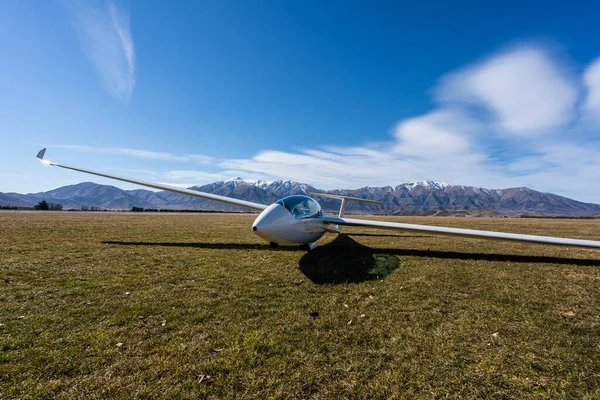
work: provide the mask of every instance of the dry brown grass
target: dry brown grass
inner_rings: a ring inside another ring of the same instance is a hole
[[[600,398],[600,251],[348,228],[348,236],[327,235],[314,252],[283,248],[272,250],[251,232],[252,215],[64,213],[34,213],[0,212],[0,398],[104,398],[109,397],[184,398]],[[599,221],[423,218],[390,218],[399,221],[594,239],[600,239]],[[388,275],[375,279],[369,273],[375,257],[397,257],[400,265]]]

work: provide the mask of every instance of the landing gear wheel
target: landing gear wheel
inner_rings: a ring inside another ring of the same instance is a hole
[[[268,243],[270,244],[270,247],[274,249],[278,247],[279,245],[280,244],[273,242]]]
[[[317,243],[316,242],[313,242],[303,245],[303,248],[308,251],[310,251],[316,248],[317,247]]]

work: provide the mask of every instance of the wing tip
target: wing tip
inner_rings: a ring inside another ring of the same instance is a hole
[[[44,158],[46,150],[46,148],[44,148],[38,152],[36,156],[37,159],[42,163],[46,165],[53,165],[49,160],[45,160]]]
[[[47,149],[45,148],[44,148],[38,152],[36,158],[40,159],[38,160],[43,160],[45,155],[45,153]]]

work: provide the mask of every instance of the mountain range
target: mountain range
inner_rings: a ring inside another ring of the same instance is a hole
[[[488,189],[429,181],[405,183],[396,186],[368,187],[352,190],[341,189],[325,191],[303,183],[289,180],[247,182],[239,178],[189,188],[196,190],[265,204],[269,204],[283,197],[295,194],[328,193],[380,201],[382,204],[347,202],[346,209],[347,213],[364,214],[426,215],[515,215],[520,214],[576,216],[600,214],[600,205],[581,202],[550,193],[544,193],[524,187],[501,189]],[[173,209],[224,211],[248,211],[242,208],[163,191],[156,192],[143,189],[125,190],[112,186],[85,182],[58,188],[45,192],[25,194],[11,193],[0,193],[0,206],[31,207],[43,200],[52,203],[61,203],[65,209],[95,208],[105,210],[129,210],[133,207],[157,209]],[[327,213],[339,210],[339,200],[321,197],[319,201]]]

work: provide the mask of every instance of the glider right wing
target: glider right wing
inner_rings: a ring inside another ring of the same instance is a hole
[[[37,153],[37,158],[43,163],[47,165],[56,166],[63,168],[121,181],[148,187],[155,189],[168,191],[180,194],[188,195],[219,202],[234,205],[245,207],[257,210],[265,210],[268,206],[263,204],[207,193],[189,189],[175,187],[175,186],[149,182],[104,173],[61,164],[44,159],[46,148]]]
[[[511,233],[457,228],[391,222],[362,219],[355,219],[325,216],[325,223],[347,226],[367,227],[408,231],[437,234],[472,237],[477,238],[507,240],[526,242],[542,243],[546,244],[572,246],[592,248],[600,248],[600,241],[553,237]]]

